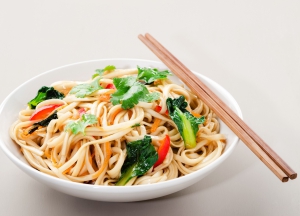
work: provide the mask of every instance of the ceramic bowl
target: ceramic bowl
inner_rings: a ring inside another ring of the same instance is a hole
[[[126,202],[146,200],[161,197],[176,192],[194,184],[210,174],[213,171],[231,155],[239,140],[237,136],[221,121],[221,133],[228,135],[226,147],[222,155],[215,161],[204,168],[182,177],[164,182],[146,185],[130,186],[118,187],[120,186],[99,186],[75,183],[59,179],[40,172],[29,165],[21,153],[18,146],[12,141],[9,135],[9,127],[17,118],[18,114],[21,109],[25,108],[27,103],[41,86],[50,84],[56,81],[63,80],[87,80],[87,74],[92,74],[97,68],[103,68],[108,65],[114,65],[118,68],[135,68],[136,66],[145,67],[154,67],[160,69],[167,69],[163,63],[154,61],[134,59],[104,59],[100,60],[95,60],[77,63],[64,66],[45,72],[27,81],[10,93],[2,103],[0,107],[0,147],[13,163],[30,176],[37,181],[50,187],[58,191],[74,196],[86,199],[102,201],[117,202]],[[235,99],[221,86],[212,80],[196,72],[194,73],[210,88],[235,112],[242,118],[241,111]],[[171,78],[176,82],[181,82],[174,76]]]

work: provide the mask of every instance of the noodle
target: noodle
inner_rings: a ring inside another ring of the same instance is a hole
[[[35,111],[29,107],[19,112],[18,120],[10,126],[10,136],[20,147],[24,156],[30,165],[41,172],[66,180],[82,183],[98,185],[115,185],[121,174],[121,170],[127,155],[126,143],[143,139],[145,135],[150,136],[155,149],[159,149],[160,143],[168,134],[170,138],[170,147],[163,162],[156,167],[152,167],[143,175],[132,178],[126,185],[133,185],[150,184],[165,181],[183,176],[198,170],[211,163],[219,157],[225,147],[226,137],[219,133],[220,125],[216,115],[199,99],[190,91],[168,79],[162,79],[150,85],[145,85],[150,93],[155,92],[159,94],[159,99],[152,102],[141,101],[130,109],[123,109],[121,105],[113,105],[110,101],[110,96],[116,90],[102,88],[84,97],[77,97],[69,91],[75,86],[82,83],[88,83],[97,78],[85,82],[65,81],[56,82],[51,85],[54,89],[64,94],[64,99],[49,99],[37,105],[36,109],[50,104],[61,104],[57,111],[57,119],[52,119],[46,127],[38,126],[31,134],[30,129],[37,121],[29,120]],[[182,95],[188,104],[186,109],[191,113],[198,116],[205,116],[205,122],[199,125],[199,129],[196,135],[196,147],[187,149],[174,121],[167,114],[168,110],[166,102],[167,98],[176,98]],[[92,114],[96,116],[97,122],[86,127],[84,133],[73,134],[65,128],[68,123],[80,119],[82,111],[87,114]],[[104,74],[98,82],[102,87],[113,83],[113,77],[120,77],[137,76],[138,69],[116,69]],[[161,107],[159,111],[155,110],[157,106]]]

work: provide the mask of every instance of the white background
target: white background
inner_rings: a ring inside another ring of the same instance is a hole
[[[296,171],[300,172],[300,126],[300,1],[258,0],[240,1],[228,0],[198,1],[160,0],[145,1],[141,0],[81,1],[52,0],[0,1],[0,62],[1,82],[0,103],[15,88],[23,82],[36,75],[56,67],[81,61],[105,58],[134,58],[158,60],[156,56],[137,38],[138,34],[149,32],[164,45],[188,67],[216,81],[228,90],[236,99],[242,110],[245,122],[251,127]],[[300,179],[281,184],[277,177],[240,141],[238,146],[230,158],[209,176],[196,184],[180,192],[154,200],[132,203],[108,203],[85,200],[69,196],[55,191],[35,181],[21,171],[0,151],[0,215],[62,215],[66,216],[87,215],[152,215],[275,215],[300,215]]]

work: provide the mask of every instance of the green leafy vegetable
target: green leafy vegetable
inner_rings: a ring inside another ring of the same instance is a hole
[[[67,124],[65,128],[65,130],[69,130],[70,131],[74,134],[78,134],[80,132],[85,133],[85,128],[89,125],[97,123],[97,117],[95,115],[91,114],[83,114],[81,117],[81,119],[77,121],[72,121]]]
[[[57,113],[56,109],[52,114],[45,119],[41,121],[34,123],[28,130],[28,134],[30,134],[34,132],[36,130],[41,126],[44,127],[48,126],[48,124],[49,124],[51,120],[56,119],[58,119]]]
[[[154,68],[145,68],[147,67],[142,68],[138,67],[138,73],[137,80],[142,80],[149,84],[159,79],[163,79],[167,78],[168,75],[172,75],[171,74],[168,70],[162,71],[158,71],[158,69]]]
[[[64,98],[64,94],[61,93],[56,90],[52,87],[51,87],[44,86],[39,89],[37,94],[35,98],[28,102],[28,104],[31,109],[35,109],[38,104],[43,101],[50,99],[62,99]]]
[[[194,148],[196,145],[196,133],[197,133],[199,129],[198,125],[204,123],[205,119],[205,117],[203,116],[199,118],[194,117],[194,116],[185,109],[187,107],[187,103],[185,100],[184,96],[181,96],[175,99],[167,98],[166,102],[170,117],[174,121],[177,126],[180,133],[184,141],[186,149],[187,148]]]
[[[75,96],[79,98],[83,98],[88,95],[89,95],[98,90],[102,89],[102,88],[99,83],[100,77],[97,78],[96,78],[90,83],[85,83],[74,86],[69,93],[71,94],[75,94]]]
[[[95,70],[96,73],[91,77],[94,78],[97,76],[100,76],[101,77],[105,71],[112,71],[116,69],[117,68],[113,65],[109,65],[107,66],[103,69],[99,69]]]
[[[127,152],[127,156],[123,165],[121,169],[121,176],[117,183],[116,184],[117,186],[121,186],[126,185],[127,182],[134,177],[143,175],[145,173],[151,168],[158,159],[158,155],[155,149],[151,143],[152,141],[150,136],[145,136],[144,139],[131,142],[126,145]]]
[[[140,123],[137,123],[131,126],[132,128],[140,126]]]
[[[148,102],[153,101],[159,99],[159,93],[149,93],[149,92],[145,85],[141,84],[140,82],[136,81],[135,77],[129,76],[130,77],[120,78],[115,78],[114,77],[113,82],[117,90],[116,92],[112,94],[111,101],[113,105],[122,104],[121,108],[125,109],[129,109],[133,107],[140,101]]]

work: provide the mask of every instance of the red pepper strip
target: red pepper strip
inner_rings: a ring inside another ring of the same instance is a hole
[[[158,105],[157,105],[154,110],[159,113],[161,111],[162,107]],[[168,109],[167,111],[166,109],[165,115],[169,115]]]
[[[106,84],[108,85],[104,88],[107,89],[115,89],[115,88],[114,84],[110,83],[111,84]]]
[[[157,112],[160,112],[162,108],[161,106],[157,105],[155,108],[156,113]]]
[[[81,116],[86,113],[86,111],[82,106],[78,111],[80,115]]]
[[[160,142],[160,146],[157,151],[158,155],[158,159],[154,165],[154,168],[161,164],[164,160],[169,150],[170,146],[170,138],[167,134],[166,137],[161,141]]]
[[[44,119],[50,115],[57,107],[62,106],[62,104],[53,104],[49,105],[46,105],[34,111],[35,112],[31,115],[30,120],[40,120]]]
[[[168,108],[165,113],[165,115],[169,115]]]

